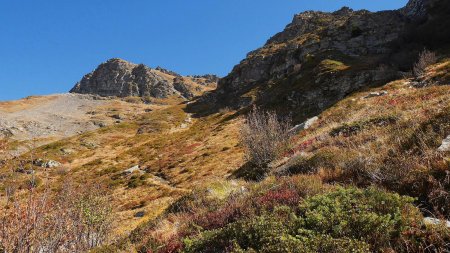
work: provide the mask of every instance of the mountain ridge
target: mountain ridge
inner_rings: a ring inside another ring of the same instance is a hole
[[[309,11],[295,15],[292,22],[282,31],[271,37],[264,46],[251,52],[226,76],[220,79],[216,90],[208,93],[190,107],[195,111],[205,111],[203,104],[215,104],[217,108],[213,112],[226,107],[245,108],[254,103],[277,110],[287,112],[286,106],[297,113],[299,122],[315,115],[328,108],[352,92],[371,87],[378,86],[403,75],[410,70],[418,55],[427,45],[412,38],[415,28],[425,24],[429,9],[443,1],[432,0],[410,0],[406,6],[398,10],[372,12],[365,10],[356,11],[346,7],[332,13]]]
[[[196,77],[188,76],[184,77],[174,72],[158,67],[154,69],[148,67],[143,64],[136,64],[117,58],[112,58],[101,64],[92,72],[84,76],[70,91],[71,93],[90,94],[104,96],[129,97],[129,96],[159,98],[167,98],[170,96],[178,96],[184,99],[190,99],[197,95],[199,95],[206,90],[214,89],[218,79],[215,75],[194,76]]]

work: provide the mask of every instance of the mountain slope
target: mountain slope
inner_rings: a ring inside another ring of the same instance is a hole
[[[425,78],[439,80],[438,85],[414,89],[412,79],[398,79],[381,87],[354,93],[318,115],[318,119],[306,130],[301,131],[293,136],[290,151],[272,163],[258,178],[264,178],[261,182],[243,181],[240,175],[253,175],[261,169],[243,165],[231,180],[224,180],[195,189],[188,195],[181,198],[159,217],[140,227],[128,237],[112,248],[123,253],[135,249],[139,252],[225,252],[242,250],[261,252],[373,252],[381,251],[394,252],[445,252],[449,250],[450,231],[445,224],[450,217],[450,149],[439,148],[450,133],[450,80],[447,74],[450,69],[450,60],[447,56],[437,64],[429,67]]]
[[[18,157],[0,158],[1,220],[8,221],[18,213],[18,223],[3,222],[13,232],[5,234],[0,228],[0,251],[14,249],[14,240],[4,240],[29,225],[20,211],[33,206],[34,197],[50,207],[43,213],[58,216],[66,212],[57,201],[74,184],[88,190],[102,186],[111,209],[111,226],[105,242],[93,252],[287,252],[378,252],[445,252],[449,250],[450,233],[445,222],[450,218],[450,154],[444,143],[450,134],[450,58],[449,43],[432,36],[423,39],[422,30],[432,30],[430,26],[447,18],[447,0],[412,0],[402,10],[373,13],[344,8],[334,13],[308,12],[297,15],[284,31],[276,35],[262,48],[250,53],[229,75],[220,81],[217,89],[187,102],[175,79],[207,83],[215,77],[182,77],[163,69],[151,69],[116,59],[108,61],[83,79],[73,90],[105,96],[145,96],[132,103],[136,98],[107,98],[102,106],[89,108],[89,114],[122,119],[105,126],[40,146],[32,146]],[[287,148],[266,166],[259,167],[247,162],[240,128],[246,123],[245,114],[251,104],[277,111],[279,118],[291,115],[295,124],[313,116],[308,129],[297,125]],[[436,51],[438,60],[427,63],[420,76],[408,73],[425,45]],[[46,244],[57,226],[50,222],[41,222],[28,236],[43,236],[32,242]],[[88,214],[87,224],[91,225],[101,219],[92,207],[81,201],[82,214]],[[9,110],[22,110],[40,102],[24,101],[6,105]],[[2,139],[0,148],[5,150],[18,146],[12,139]],[[439,27],[444,38],[448,28]],[[60,232],[70,231],[71,222]],[[74,196],[86,200],[75,191]]]

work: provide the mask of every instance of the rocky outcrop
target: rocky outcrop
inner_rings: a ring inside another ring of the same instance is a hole
[[[447,137],[447,138],[442,141],[442,145],[438,148],[438,151],[443,152],[450,152],[450,135],[448,136]]]
[[[363,87],[392,78],[396,73],[383,66],[382,58],[390,53],[390,44],[397,39],[400,33],[404,29],[405,17],[398,11],[388,11],[373,13],[363,10],[358,12],[348,8],[343,8],[333,13],[315,12],[310,11],[296,15],[293,20],[284,31],[273,36],[264,47],[252,52],[226,77],[220,80],[217,91],[217,99],[219,103],[231,102],[231,106],[236,107],[245,106],[252,102],[259,101],[266,104],[276,104],[278,99],[283,105],[293,108],[301,108],[306,117],[315,114],[328,107],[348,94]],[[271,90],[270,86],[277,86],[280,88]],[[357,69],[365,71],[353,71]]]
[[[398,76],[404,65],[409,66],[409,61],[401,66],[390,59],[393,54],[399,52],[394,46],[409,28],[412,18],[425,15],[428,0],[411,0],[405,8],[391,11],[371,12],[365,10],[355,11],[346,7],[332,13],[309,11],[296,15],[291,23],[281,32],[270,38],[263,47],[249,53],[245,59],[235,66],[231,73],[220,80],[216,92],[203,96],[203,101],[209,104],[214,102],[224,107],[241,108],[253,103],[259,103],[276,109],[296,111],[301,121],[322,111],[351,93],[365,87],[382,85]]]
[[[403,14],[413,19],[422,18],[426,17],[427,14],[426,7],[430,0],[410,0],[405,7],[400,10]]]
[[[92,94],[103,96],[113,96],[122,97],[135,96],[142,97],[165,98],[172,96],[180,96],[187,99],[200,94],[204,91],[204,86],[215,87],[217,81],[212,81],[206,78],[197,79],[189,77],[184,77],[174,72],[162,68],[152,69],[142,64],[135,64],[119,59],[111,59],[97,67],[95,71],[84,76],[82,80],[70,91],[71,93]]]

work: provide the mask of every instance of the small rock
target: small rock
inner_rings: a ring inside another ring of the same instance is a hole
[[[123,174],[124,173],[126,175],[127,175],[131,174],[135,172],[140,172],[138,173],[144,174],[145,172],[141,170],[139,165],[135,165],[137,166],[134,166],[128,169],[124,170]]]
[[[137,212],[134,216],[134,217],[139,218],[141,218],[145,216],[145,211],[141,211]]]
[[[63,148],[60,150],[63,155],[69,155],[75,152],[73,149]]]
[[[450,150],[450,135],[448,136],[447,137],[447,138],[443,140],[442,144],[438,149],[438,151],[443,152],[449,152]]]
[[[309,129],[314,123],[318,121],[319,118],[316,116],[314,117],[309,119],[304,123],[305,125],[304,124],[304,129]]]
[[[383,96],[388,94],[388,92],[386,91],[381,91],[379,92],[370,92],[366,97],[365,95],[364,99],[368,99],[369,98]]]
[[[444,225],[448,228],[450,228],[450,221],[446,220],[445,221],[434,218],[429,217],[425,217],[427,218],[423,218],[425,219],[423,220],[426,225],[437,225],[446,224]]]
[[[92,123],[96,126],[100,127],[101,128],[106,127],[106,124],[103,122],[95,121]]]
[[[50,160],[48,161],[42,165],[46,168],[55,168],[61,166],[61,163],[60,163],[56,161]]]
[[[242,186],[241,186],[239,190],[239,193],[243,194],[248,192],[248,189],[246,187]]]
[[[305,130],[310,128],[319,118],[316,116],[314,117],[309,119],[303,123],[300,124],[295,126],[288,131],[291,132],[295,134],[301,131],[301,130]]]
[[[37,166],[44,168],[55,168],[61,166],[61,163],[57,162],[58,161],[51,160],[45,161],[41,159],[37,159],[33,161],[33,163],[36,167]]]
[[[44,161],[41,159],[37,159],[33,161],[33,165],[41,167],[43,167]]]
[[[111,116],[111,118],[119,120],[120,120],[124,119],[120,116],[122,115],[117,114],[115,114]]]

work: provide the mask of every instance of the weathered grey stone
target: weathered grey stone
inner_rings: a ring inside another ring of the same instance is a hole
[[[446,220],[441,220],[434,218],[430,217],[426,217],[425,219],[424,217],[424,223],[427,225],[432,225],[436,226],[439,225],[444,225],[448,228],[450,228],[450,221]]]
[[[401,12],[405,14],[407,16],[414,19],[420,18],[424,18],[427,14],[426,9],[426,4],[431,1],[429,0],[410,0],[405,7],[401,9]]]
[[[367,99],[369,98],[383,96],[388,94],[388,92],[386,91],[382,91],[378,92],[371,92],[363,98]]]
[[[450,150],[450,135],[448,136],[447,137],[447,138],[442,141],[442,145],[438,148],[438,151],[443,152],[449,152]]]
[[[135,165],[137,166],[134,166],[128,169],[124,170],[123,174],[127,175],[131,174],[135,172],[138,172],[142,174],[146,173],[142,170],[141,170],[139,165]]]
[[[173,84],[174,89],[178,91],[184,98],[190,99],[194,97],[192,90],[190,90],[190,88],[189,84],[186,83],[183,78],[178,77],[174,79]]]
[[[48,160],[46,161],[42,159],[37,159],[33,161],[33,163],[36,167],[37,166],[44,168],[55,168],[61,166],[61,163],[58,162],[53,160]]]
[[[315,117],[311,118],[300,124],[295,126],[291,129],[288,131],[295,134],[303,130],[308,129],[316,122],[317,122],[319,118],[316,115]]]
[[[48,168],[55,168],[61,166],[61,163],[57,162],[57,161],[50,160],[43,164],[43,167]]]
[[[172,95],[182,96],[185,98],[189,98],[193,97],[193,90],[189,90],[194,86],[185,85],[184,77],[174,72],[166,70],[162,68],[152,69],[142,64],[137,65],[124,60],[115,58],[101,64],[92,72],[86,75],[71,89],[70,93],[92,94],[102,96],[111,96],[120,97],[137,96],[142,97],[165,98]],[[215,86],[217,81],[206,75],[198,85],[205,85],[205,83]],[[197,79],[185,77],[195,84]]]

